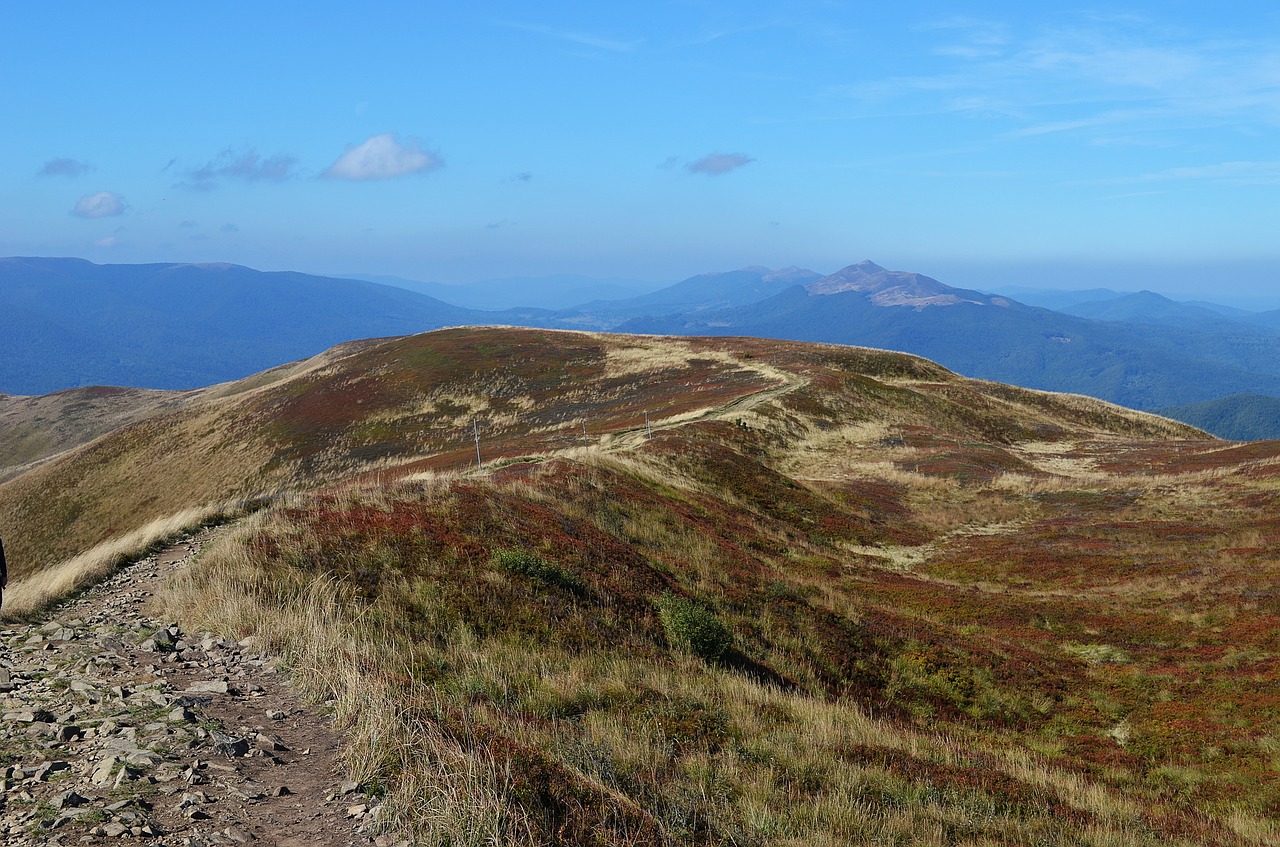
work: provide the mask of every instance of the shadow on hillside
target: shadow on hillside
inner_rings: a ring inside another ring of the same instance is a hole
[[[788,692],[797,692],[801,690],[799,684],[766,665],[753,659],[735,648],[730,647],[718,660],[719,664],[748,675],[760,682],[776,686],[781,689]]]

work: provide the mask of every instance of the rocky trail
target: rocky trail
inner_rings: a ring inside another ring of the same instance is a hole
[[[147,605],[152,593],[175,570],[187,566],[219,530],[205,530],[121,569],[113,577],[52,610],[47,620],[0,630],[0,843],[7,845],[137,844],[152,847],[204,847],[252,843],[285,847],[408,846],[396,836],[376,833],[380,802],[340,776],[339,737],[322,707],[302,702],[273,658],[261,654],[250,639],[236,643],[153,617]]]

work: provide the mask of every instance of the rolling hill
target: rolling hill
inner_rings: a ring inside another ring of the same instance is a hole
[[[42,461],[156,412],[164,407],[181,405],[182,393],[129,388],[94,387],[66,390],[39,396],[15,396],[0,394],[0,481],[12,477]]]
[[[228,510],[238,527],[169,592],[168,615],[279,650],[316,695],[336,703],[359,779],[384,787],[394,812],[427,843],[599,844],[924,844],[1264,845],[1273,842],[1280,790],[1274,759],[1280,723],[1274,547],[1280,539],[1280,443],[1226,444],[1182,424],[1088,399],[966,379],[922,358],[870,349],[745,338],[675,338],[475,328],[347,344],[324,355],[182,399],[0,484],[0,524],[15,576],[5,600],[27,603],[68,559],[175,514]],[[938,297],[926,283],[892,296]],[[257,511],[246,518],[225,502],[252,500]]]

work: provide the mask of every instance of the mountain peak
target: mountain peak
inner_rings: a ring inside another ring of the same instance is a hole
[[[978,292],[954,288],[931,278],[914,272],[889,271],[869,260],[865,260],[809,284],[806,289],[813,295],[830,295],[851,292],[861,293],[876,306],[909,306],[918,310],[931,306],[947,306],[969,303],[985,305],[1009,306],[1009,301],[984,295]]]

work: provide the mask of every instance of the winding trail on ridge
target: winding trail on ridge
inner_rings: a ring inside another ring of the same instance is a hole
[[[201,530],[121,568],[112,577],[51,609],[41,620],[0,630],[0,841],[11,847],[88,844],[147,845],[151,847],[205,847],[251,843],[284,847],[334,847],[408,845],[394,836],[372,834],[380,805],[341,777],[340,736],[322,708],[302,702],[274,658],[259,653],[252,639],[236,642],[184,630],[180,624],[154,617],[152,595],[175,571],[189,566],[202,549],[227,532],[227,528]]]

